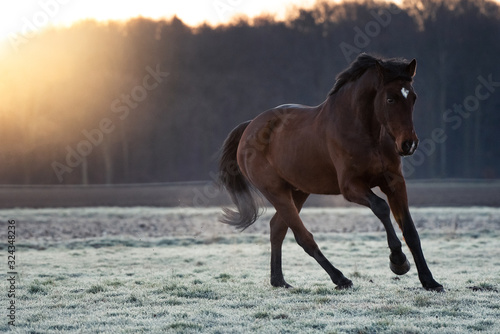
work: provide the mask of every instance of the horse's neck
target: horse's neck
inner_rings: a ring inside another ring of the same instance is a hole
[[[374,101],[376,94],[376,85],[379,83],[374,80],[372,73],[366,73],[356,81],[347,83],[341,90],[328,98],[324,103],[325,110],[329,110],[329,113],[333,116],[335,120],[334,124],[342,131],[351,131],[360,135],[364,134],[370,137],[375,141],[379,140],[381,134],[382,128],[374,112]]]
[[[354,115],[356,115],[357,121],[361,128],[359,130],[371,136],[375,140],[380,139],[381,125],[377,118],[375,114],[374,105],[374,101],[376,93],[374,90],[370,95],[368,99],[366,95],[356,97],[353,101],[352,110],[354,111]],[[354,102],[358,100],[358,103]]]

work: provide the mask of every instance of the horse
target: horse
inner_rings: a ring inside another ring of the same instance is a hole
[[[417,96],[412,85],[416,70],[416,60],[409,61],[402,58],[383,58],[361,53],[344,71],[337,75],[335,83],[324,102],[317,106],[286,104],[265,111],[250,121],[244,122],[232,130],[222,145],[219,163],[219,182],[226,189],[237,209],[224,208],[220,221],[242,230],[253,224],[260,215],[259,192],[275,207],[276,211],[270,222],[271,262],[270,284],[274,287],[293,287],[285,281],[282,269],[282,244],[288,229],[292,230],[296,242],[327,272],[337,289],[349,289],[354,284],[325,257],[299,216],[302,207],[310,194],[343,195],[346,200],[370,208],[385,228],[390,254],[390,268],[396,275],[405,275],[410,269],[410,264],[402,250],[402,244],[396,234],[390,218],[391,211],[413,256],[421,284],[426,290],[444,292],[443,286],[434,279],[423,255],[419,236],[409,211],[405,180],[403,176],[401,158],[413,154],[419,145],[413,122],[413,111]],[[386,196],[389,204],[371,190],[377,186]]]

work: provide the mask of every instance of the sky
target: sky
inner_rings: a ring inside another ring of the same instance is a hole
[[[9,44],[15,48],[15,44],[21,39],[28,40],[37,33],[48,27],[55,26],[68,26],[83,19],[94,19],[99,21],[116,20],[126,20],[140,16],[155,19],[169,19],[176,15],[186,24],[193,26],[206,22],[212,25],[229,22],[234,16],[243,15],[253,17],[262,14],[269,14],[276,15],[278,19],[284,18],[290,6],[309,7],[315,4],[316,0],[136,0],[132,1],[114,0],[20,0],[16,1],[9,1],[0,6],[0,53],[6,49],[2,46]],[[385,0],[400,4],[403,0]],[[329,0],[333,2],[340,2],[343,0]]]
[[[126,20],[134,17],[141,16],[156,19],[165,18],[169,19],[175,15],[188,25],[195,25],[205,22],[211,24],[226,23],[235,15],[246,15],[251,17],[264,13],[278,14],[278,17],[283,17],[286,12],[287,5],[293,4],[307,7],[313,5],[315,0],[165,0],[142,0],[138,1],[100,0],[21,0],[19,1],[9,1],[0,12],[0,39],[5,39],[14,34],[28,34],[39,31],[50,26],[66,26],[83,19],[95,19],[100,21],[113,20]]]

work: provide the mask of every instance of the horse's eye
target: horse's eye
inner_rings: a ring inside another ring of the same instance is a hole
[[[388,104],[394,104],[395,102],[395,100],[391,98],[388,98],[387,101]]]

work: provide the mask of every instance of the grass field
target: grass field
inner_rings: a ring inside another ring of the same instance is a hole
[[[288,235],[284,245],[284,276],[294,289],[274,289],[269,284],[269,247],[266,220],[272,212],[267,213],[248,233],[237,234],[216,222],[218,209],[87,208],[83,209],[0,210],[1,216],[16,220],[18,224],[16,262],[18,274],[16,285],[16,327],[9,326],[13,333],[58,333],[67,332],[90,333],[241,333],[443,333],[500,332],[500,208],[458,208],[412,209],[413,215],[421,233],[423,248],[435,278],[446,287],[446,293],[440,294],[422,290],[414,265],[406,276],[397,277],[389,270],[388,251],[384,232],[377,226],[381,224],[365,209],[305,209],[303,214],[325,255],[354,282],[354,289],[337,292],[326,274]],[[6,316],[2,316],[0,332],[9,330]],[[5,314],[8,301],[2,291],[2,308]],[[7,291],[7,281],[3,278],[0,289]],[[5,238],[6,228],[2,225],[1,237]],[[2,252],[7,256],[7,250],[2,243]]]

